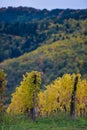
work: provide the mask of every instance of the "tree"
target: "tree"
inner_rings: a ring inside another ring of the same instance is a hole
[[[6,75],[4,71],[2,70],[0,70],[0,112],[2,113],[4,110],[4,101],[5,89],[7,81],[6,80]]]
[[[41,79],[41,73],[36,71],[31,71],[33,72],[27,73],[24,75],[23,76],[23,80],[20,84],[20,86],[16,88],[16,90],[12,95],[12,99],[10,104],[7,109],[8,114],[9,113],[20,114],[25,114],[23,113],[27,112],[31,113],[32,117],[33,118],[35,118],[35,115],[32,115],[34,113],[36,106],[37,108],[38,93],[40,91]]]

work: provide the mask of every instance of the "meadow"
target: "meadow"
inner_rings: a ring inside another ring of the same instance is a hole
[[[23,115],[19,116],[20,115],[13,116],[5,114],[3,117],[3,121],[0,125],[0,130],[87,130],[87,116],[86,118],[80,117],[78,117],[75,119],[74,120],[69,117],[69,115],[59,112],[61,113],[55,113],[49,116],[41,117],[37,118],[35,122],[32,121],[27,115]]]

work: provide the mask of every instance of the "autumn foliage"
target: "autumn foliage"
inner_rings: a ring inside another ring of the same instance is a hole
[[[87,113],[87,82],[84,78],[82,81],[80,74],[65,74],[61,77],[57,78],[52,84],[46,86],[44,91],[40,91],[40,87],[41,81],[40,73],[39,72],[34,72],[34,71],[30,73],[26,73],[25,77],[24,75],[23,77],[23,81],[22,81],[20,86],[16,88],[16,92],[12,94],[12,98],[11,103],[8,108],[7,111],[9,113],[13,112],[15,114],[20,114],[25,112],[28,107],[29,111],[32,107],[33,105],[33,96],[34,90],[35,88],[37,92],[37,108],[40,114],[44,116],[45,115],[49,115],[54,112],[61,111],[68,113],[70,113],[70,107],[72,94],[75,80],[76,76],[78,76],[78,80],[76,94],[76,99],[75,103],[76,103],[75,111],[76,115],[81,116],[79,115],[84,115],[84,117]],[[35,87],[33,83],[33,77],[34,73],[36,73],[37,77],[37,81],[36,88]]]
[[[41,75],[40,73],[36,71],[32,71],[31,73],[27,73],[24,75],[23,76],[23,80],[20,84],[20,86],[16,88],[16,91],[12,94],[12,98],[11,103],[8,108],[7,111],[9,113],[18,114],[22,114],[26,112],[27,111],[31,111],[29,110],[33,107],[34,103],[33,101],[34,91],[36,91],[36,103],[38,99],[38,93],[40,90],[41,79],[40,75]],[[34,75],[36,75],[36,86],[34,83]]]
[[[6,75],[4,71],[2,70],[0,70],[0,112],[3,112],[4,110],[4,105],[5,95],[6,83],[7,83],[6,79]]]
[[[42,115],[50,115],[50,114],[59,110],[59,111],[63,111],[69,113],[70,111],[70,109],[71,97],[74,85],[74,81],[76,76],[75,74],[69,75],[71,74],[64,74],[63,77],[60,77],[56,79],[53,83],[47,86],[46,85],[46,90],[42,92],[39,93],[39,107]],[[81,75],[79,73],[78,75],[78,81],[76,95],[76,110],[75,110],[77,115],[79,116],[82,115],[86,115],[87,113],[87,81],[81,79]]]

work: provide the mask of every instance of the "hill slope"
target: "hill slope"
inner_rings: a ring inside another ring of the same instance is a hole
[[[8,88],[14,90],[15,86],[19,84],[20,80],[22,79],[22,75],[26,72],[29,72],[33,70],[37,70],[43,72],[44,74],[44,84],[47,84],[53,81],[56,77],[61,76],[65,73],[76,73],[80,72],[83,76],[83,77],[87,76],[87,41],[85,43],[84,40],[85,40],[83,36],[83,38],[78,37],[76,38],[71,37],[69,40],[56,41],[50,45],[45,45],[41,47],[40,47],[34,51],[33,51],[29,53],[23,54],[25,55],[18,57],[20,58],[16,58],[8,60],[7,60],[0,64],[0,68],[4,68],[8,75]],[[87,37],[85,38],[87,39]]]
[[[7,75],[8,83],[7,85],[9,93],[13,92],[16,86],[18,86],[22,78],[22,75],[27,71],[37,70],[43,72],[44,74],[43,84],[42,88],[44,88],[44,84],[47,84],[53,81],[56,77],[61,76],[65,73],[76,73],[80,72],[82,74],[83,78],[87,76],[87,22],[87,9],[83,10],[59,9],[55,9],[50,11],[45,9],[43,10],[39,10],[31,8],[21,7],[16,8],[10,7],[8,8],[1,8],[0,11],[0,68],[2,68],[6,71]]]
[[[51,44],[53,41],[62,40],[69,38],[69,34],[73,34],[74,36],[81,35],[87,35],[87,14],[87,10],[77,10],[65,9],[67,10],[60,9],[56,9],[49,11],[45,9],[43,10],[39,10],[31,8],[26,8],[21,7],[15,8],[10,7],[8,8],[1,8],[0,11],[0,62],[1,62],[6,59],[17,57],[24,54],[25,53],[34,50],[40,46],[41,46],[48,43]]]

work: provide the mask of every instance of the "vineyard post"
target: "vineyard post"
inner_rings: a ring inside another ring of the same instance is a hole
[[[33,82],[35,86],[34,85],[35,88],[34,88],[33,101],[33,113],[32,118],[34,122],[36,120],[36,74],[34,74],[34,82]]]
[[[75,114],[76,102],[76,94],[78,81],[78,77],[77,75],[74,82],[74,86],[71,97],[70,110],[70,116],[74,119],[75,119],[76,113]]]

